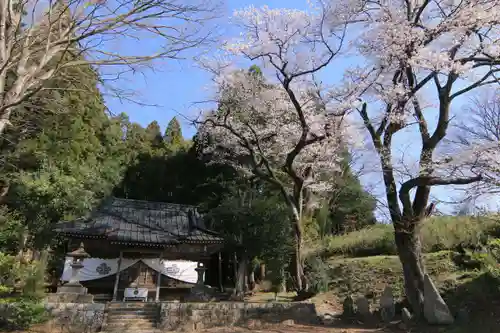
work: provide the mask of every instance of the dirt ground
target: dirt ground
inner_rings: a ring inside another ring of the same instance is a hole
[[[297,325],[266,325],[258,328],[246,327],[219,327],[195,331],[198,333],[274,333],[382,333],[405,332],[403,331],[386,330],[378,328],[361,328],[347,327],[343,328],[339,327],[315,326]],[[24,331],[17,331],[11,333],[74,333],[69,331],[63,330],[57,328],[39,327],[41,326]],[[157,332],[150,332],[153,333],[160,333],[159,331]],[[195,332],[184,332],[187,333],[195,333]]]
[[[198,332],[209,333],[286,333],[377,333],[387,333],[404,332],[404,331],[385,328],[363,328],[356,325],[340,324],[332,326],[313,326],[293,324],[294,325],[285,325],[281,324],[277,325],[267,325],[260,327],[220,327],[202,330]]]
[[[304,325],[292,323],[270,324],[263,324],[248,322],[245,326],[217,327],[206,329],[202,329],[190,332],[182,330],[178,332],[187,333],[469,333],[473,332],[478,333],[498,333],[500,325],[494,325],[473,329],[465,327],[428,327],[405,329],[397,322],[385,327],[378,327],[368,325],[361,323],[348,323],[338,320],[329,325]],[[11,332],[12,333],[89,333],[86,331],[62,329],[57,325],[48,325],[34,325],[30,330]],[[159,330],[155,330],[147,333],[166,333]],[[130,332],[102,332],[105,333],[132,333]]]

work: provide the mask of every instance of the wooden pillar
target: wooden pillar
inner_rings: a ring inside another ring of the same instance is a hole
[[[161,277],[162,273],[161,272],[157,272],[156,290],[155,301],[158,302],[159,302],[160,293]],[[162,259],[162,254],[164,253],[160,253],[159,259],[159,263],[161,263]]]
[[[224,290],[222,278],[222,258],[220,250],[218,253],[218,281],[220,292],[224,292]]]
[[[118,260],[117,271],[115,279],[115,281],[113,293],[113,297],[112,299],[113,301],[117,301],[117,297],[118,289],[120,274],[122,260],[123,256],[123,252],[121,251],[120,250],[120,255]]]
[[[233,269],[234,279],[234,283],[235,289],[238,282],[238,264],[237,255],[235,251],[233,254]]]

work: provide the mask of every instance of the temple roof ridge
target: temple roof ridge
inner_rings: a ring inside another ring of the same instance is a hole
[[[83,238],[101,238],[119,242],[166,244],[191,243],[219,243],[223,241],[216,232],[206,229],[203,222],[203,217],[199,213],[196,206],[172,203],[110,197],[102,201],[100,205],[87,216],[70,221],[58,223],[55,227],[56,231],[67,236]]]

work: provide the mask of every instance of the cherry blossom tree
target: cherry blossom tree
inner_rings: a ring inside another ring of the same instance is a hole
[[[406,295],[417,318],[423,314],[425,268],[423,263],[419,230],[429,210],[429,199],[432,186],[465,185],[482,181],[484,177],[482,166],[492,162],[498,163],[498,142],[472,145],[459,153],[455,150],[452,154],[437,150],[447,135],[454,105],[464,96],[481,87],[497,83],[500,70],[500,1],[496,0],[384,0],[366,1],[362,0],[350,2],[358,14],[355,19],[362,22],[362,33],[353,39],[353,45],[366,62],[361,66],[346,72],[346,82],[363,84],[369,87],[362,97],[363,104],[357,109],[372,142],[380,162],[390,216],[395,228],[395,239],[404,274]],[[412,176],[406,175],[399,187],[393,153],[401,131],[413,125],[418,131],[420,139],[417,168]]]
[[[202,30],[202,23],[213,17],[214,6],[202,1],[154,0],[136,1],[132,0],[3,0],[0,3],[0,136],[8,124],[12,113],[16,111],[17,107],[42,90],[51,89],[46,84],[54,77],[61,74],[65,68],[86,65],[91,65],[99,69],[103,66],[113,67],[112,79],[116,80],[124,73],[138,71],[142,65],[150,64],[155,59],[178,58],[183,50],[195,47],[206,41],[209,35]],[[132,40],[138,43],[154,38],[157,43],[157,49],[137,47],[131,53],[120,49],[118,43]]]
[[[230,56],[262,62],[264,71],[272,75],[266,77],[255,69],[249,72],[230,68],[216,71],[218,110],[205,115],[200,132],[210,139],[205,151],[214,154],[218,162],[229,163],[245,174],[258,177],[276,186],[281,192],[293,216],[293,225],[295,248],[293,275],[297,291],[306,291],[308,286],[304,277],[302,252],[304,211],[310,203],[311,193],[319,194],[329,189],[332,182],[324,175],[338,169],[342,143],[348,140],[348,129],[342,116],[350,109],[356,100],[354,92],[345,98],[342,103],[336,101],[337,91],[321,85],[315,79],[315,75],[332,62],[339,53],[344,40],[346,24],[330,22],[328,31],[325,30],[325,11],[310,13],[296,10],[249,7],[234,14],[242,30],[241,39],[229,42],[225,47]]]

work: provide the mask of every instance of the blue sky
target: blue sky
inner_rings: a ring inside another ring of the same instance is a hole
[[[137,98],[146,103],[158,106],[152,107],[143,106],[130,102],[120,102],[116,99],[108,98],[106,103],[111,111],[116,114],[122,112],[127,113],[131,120],[145,126],[154,120],[158,121],[163,131],[172,117],[177,116],[183,127],[183,133],[186,138],[191,138],[195,131],[183,117],[193,114],[198,106],[194,104],[210,97],[206,87],[210,84],[210,75],[197,67],[195,62],[189,59],[189,52],[186,60],[172,61],[152,71],[148,71],[143,74],[127,75],[125,84],[131,89],[138,93]],[[262,0],[227,0],[225,6],[225,12],[220,23],[222,30],[229,34],[230,25],[227,21],[234,10],[251,5],[258,7],[272,3]],[[413,130],[408,132],[397,135],[396,140],[400,145],[395,149],[405,149],[405,151],[416,152],[419,138]],[[363,177],[363,183],[371,188],[375,187],[375,193],[382,201],[384,196],[381,181],[380,173],[372,173]],[[328,68],[322,73],[322,79],[330,82],[338,80],[342,74],[342,68],[348,64],[344,62]],[[271,6],[276,8],[285,7],[290,8],[307,9],[307,0],[280,0],[273,1]],[[437,188],[432,192],[441,199],[450,200],[450,188]],[[125,50],[133,50],[137,45],[132,41],[119,46]],[[437,207],[448,212],[451,206],[441,205]],[[370,159],[368,163],[378,166],[378,160]],[[155,45],[141,43],[142,48]],[[430,127],[436,126],[434,121],[430,120]],[[462,106],[454,104],[457,109]],[[152,39],[149,43],[156,43]]]
[[[154,71],[148,71],[144,75],[138,74],[127,78],[129,85],[138,93],[138,97],[143,102],[154,105],[159,107],[148,107],[140,106],[132,102],[121,102],[113,98],[107,98],[107,104],[110,110],[114,113],[126,112],[131,120],[139,123],[144,126],[154,120],[158,121],[163,130],[171,118],[177,115],[182,124],[182,118],[179,113],[185,115],[193,110],[193,103],[205,100],[208,96],[206,88],[210,81],[210,76],[202,70],[196,67],[196,63],[189,59],[171,62]],[[229,18],[234,10],[251,5],[258,7],[271,3],[261,0],[227,0],[224,6],[224,12],[220,23],[223,31],[230,28],[226,18]],[[272,1],[272,7],[284,7],[306,9],[308,3],[304,0]],[[183,135],[190,138],[195,132],[185,120],[183,124]],[[120,47],[133,49],[135,45],[132,41]]]

